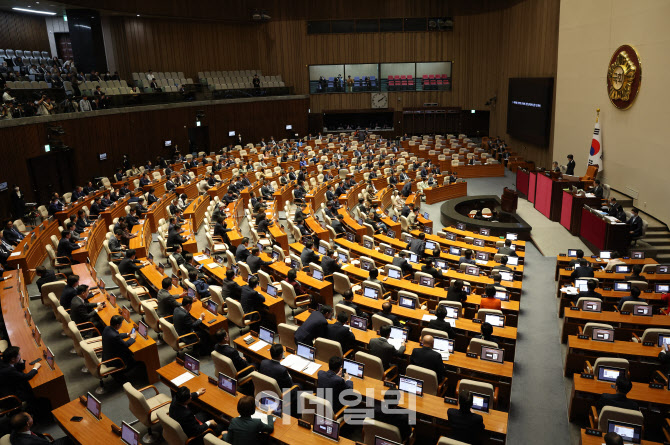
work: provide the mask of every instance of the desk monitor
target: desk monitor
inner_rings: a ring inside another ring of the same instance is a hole
[[[622,265],[616,265],[615,268],[615,273],[630,273],[632,269],[632,268],[630,265],[626,264]]]
[[[615,282],[614,285],[614,290],[617,291],[622,291],[629,292],[631,289],[631,284],[628,282],[621,281],[619,282]]]
[[[455,246],[450,246],[449,249],[449,253],[452,255],[459,256],[461,252],[460,248],[454,247]]]
[[[321,255],[325,255],[327,252],[326,248],[322,245],[320,245],[318,249],[319,254]]]
[[[485,236],[490,236],[490,229],[486,228],[480,228],[480,235]]]
[[[659,274],[666,274],[670,273],[670,266],[666,265],[658,265],[657,268],[656,273]]]
[[[258,242],[260,243],[257,243],[257,246],[260,252],[262,253],[264,251],[264,247],[262,243]]]
[[[149,253],[148,252],[147,259],[151,265],[152,263],[153,265],[153,258],[154,260],[153,254]]]
[[[351,315],[350,320],[350,325],[351,327],[359,330],[366,331],[367,329],[367,325],[368,321],[367,318],[354,315]]]
[[[656,284],[655,287],[655,292],[658,293],[669,293],[670,291],[670,284]]]
[[[481,354],[480,358],[483,360],[490,361],[498,363],[503,363],[504,357],[504,350],[502,349],[495,348],[483,346],[481,348]]]
[[[454,341],[455,340],[441,337],[434,337],[433,349],[437,351],[447,351],[452,354],[454,350]]]
[[[505,319],[504,315],[496,314],[487,314],[485,315],[485,319],[484,321],[489,323],[493,326],[503,328],[505,324]]]
[[[394,230],[390,229],[387,232],[387,236],[393,239],[395,239],[395,234]]]
[[[137,331],[139,335],[145,339],[148,339],[148,326],[144,321],[140,321],[138,324]]]
[[[444,271],[448,270],[448,265],[446,261],[440,259],[436,259],[438,260],[435,260],[435,266]]]
[[[576,279],[574,283],[576,288],[580,291],[578,292],[584,292],[588,291],[588,279]]]
[[[402,444],[392,441],[389,440],[381,437],[375,436],[375,441],[374,445],[402,445]]]
[[[259,330],[259,339],[269,344],[273,344],[274,343],[275,333],[271,330],[268,329],[264,327],[260,327]]]
[[[474,392],[471,392],[473,398],[473,402],[472,409],[482,412],[487,413],[489,412],[490,400],[489,396]]]
[[[312,272],[312,277],[317,280],[322,281],[324,277],[322,271],[318,269],[314,269],[313,274]]]
[[[428,212],[424,212],[423,215],[424,218],[428,220],[429,218],[430,220]]]
[[[282,400],[272,395],[271,393],[261,392],[259,400],[259,408],[267,413],[272,410],[274,416],[281,417],[282,415]]]
[[[510,266],[517,266],[518,264],[519,258],[515,256],[507,256],[508,262],[507,260],[507,265]]]
[[[398,302],[398,306],[410,309],[415,309],[416,307],[416,300],[403,296],[399,296]]]
[[[110,292],[110,293],[107,294],[108,300],[110,304],[112,307],[116,307],[116,296],[115,294]]]
[[[514,233],[507,233],[506,235],[506,239],[510,240],[515,241],[518,239],[518,234]]]
[[[33,330],[34,339],[38,347],[39,346],[41,345],[41,333],[39,329],[40,328],[35,327],[34,332]]]
[[[443,305],[446,311],[446,317],[452,319],[458,319],[459,317],[459,310],[455,307],[453,306]]]
[[[601,381],[605,381],[615,383],[620,374],[625,371],[624,369],[615,367],[600,366],[598,369],[598,374],[597,379]]]
[[[417,263],[419,262],[418,255],[415,253],[410,253],[409,260],[409,262],[413,263]]]
[[[347,254],[339,252],[338,255],[338,259],[343,263],[348,263],[348,258]]]
[[[482,239],[474,239],[473,242],[474,245],[480,247],[484,247],[485,245],[485,241]]]
[[[214,302],[211,298],[204,303],[205,310],[206,309],[215,316],[218,315],[218,303]]]
[[[236,379],[230,377],[220,372],[219,373],[218,380],[217,384],[218,388],[231,395],[236,397],[236,391],[237,383]]]
[[[297,260],[292,258],[291,257],[290,263],[291,261],[291,268],[294,269],[299,270],[301,269],[299,264]]]
[[[613,432],[619,435],[626,442],[630,443],[637,444],[641,443],[642,425],[632,424],[627,423],[614,420],[608,420],[607,428],[607,432]]]
[[[499,272],[502,281],[513,281],[513,272],[501,271]]]
[[[446,234],[446,238],[451,241],[456,241],[456,237],[457,238],[456,234],[451,232],[447,232]]]
[[[339,423],[325,417],[315,414],[314,419],[313,432],[332,440],[339,441]]]
[[[425,234],[432,234],[432,228],[428,226],[424,226],[423,230]]]
[[[95,398],[89,391],[87,394],[86,408],[97,420],[101,420],[101,405],[100,401]]]
[[[351,232],[347,232],[346,236],[348,241],[353,242],[355,242],[355,234]]]
[[[364,372],[364,364],[347,359],[343,359],[343,368],[346,373],[352,376],[359,378],[363,378]]]
[[[358,220],[357,218],[357,221],[359,225],[363,225],[364,222],[363,219],[359,218]]]
[[[361,267],[363,270],[370,271],[373,269],[375,269],[375,265],[369,261],[364,259],[361,259],[360,262]]]
[[[495,295],[494,297],[502,301],[509,301],[510,297],[508,292],[506,291],[501,291],[497,290]]]
[[[55,369],[55,357],[53,353],[48,346],[46,349],[45,355],[45,359],[49,367],[53,370]]]
[[[101,291],[104,290],[106,285],[102,278],[99,278],[98,281],[98,286]]]
[[[433,288],[435,284],[435,280],[433,277],[429,277],[421,276],[419,280],[419,284],[423,286],[429,287]]]
[[[277,291],[273,285],[272,284],[268,284],[266,289],[266,293],[271,296],[276,297],[277,295]]]
[[[476,259],[482,261],[488,261],[489,259],[489,253],[485,252],[476,252]]]
[[[389,267],[388,272],[388,277],[395,279],[401,279],[402,277],[402,272],[395,269],[390,269]]]
[[[271,256],[273,260],[278,261],[279,259],[279,253],[276,251],[272,251]]]
[[[185,354],[184,359],[184,368],[189,371],[196,375],[199,375],[200,365],[200,361],[197,359],[188,354]]]
[[[374,249],[374,244],[372,241],[365,239],[364,238],[363,244],[365,248],[370,249]]]
[[[363,290],[363,296],[373,299],[377,300],[379,298],[379,294],[378,289],[370,287],[364,287]]]
[[[296,353],[298,356],[310,361],[314,361],[315,355],[315,348],[302,343],[298,343]]]
[[[663,334],[659,334],[658,337],[658,345],[659,347],[663,347],[664,345],[668,345],[670,348],[670,335]]]
[[[192,298],[194,298],[196,297],[196,293],[194,289],[190,287],[187,287],[187,295]]]
[[[122,420],[121,434],[121,438],[122,442],[128,445],[141,445],[140,439],[139,432],[132,427],[131,425]]]
[[[390,338],[398,339],[402,341],[407,341],[408,335],[408,329],[406,328],[402,328],[394,326],[393,327],[392,325],[391,330],[389,337]]]
[[[515,244],[511,244],[511,246],[509,246],[512,250],[516,251],[516,246]]]
[[[458,230],[462,230],[462,231],[466,230],[466,225],[463,223],[458,223],[457,222],[456,227]]]
[[[391,247],[385,247],[384,249],[384,253],[389,256],[395,256],[395,252],[393,248]]]
[[[592,312],[598,312],[598,313],[602,312],[602,303],[599,301],[585,301],[582,308],[583,311]]]
[[[179,287],[179,280],[177,276],[173,273],[171,276],[172,281],[172,285],[175,287]]]
[[[425,244],[425,248],[431,250],[435,250],[437,243],[436,243],[432,241],[426,241]]]
[[[611,259],[612,257],[612,251],[601,251],[599,255],[600,258],[603,259]]]
[[[465,274],[475,276],[479,276],[480,271],[478,267],[469,265],[465,267]]]
[[[125,321],[129,323],[131,323],[130,311],[124,304],[121,309],[121,314]]]
[[[468,285],[464,284],[462,288],[462,289],[468,296],[471,292],[471,287]]]
[[[391,219],[392,219],[393,222],[397,222],[398,218],[397,215],[393,215]]]
[[[633,309],[632,313],[633,315],[642,316],[646,316],[650,317],[653,315],[652,312],[653,307],[645,304],[636,304],[638,305],[633,305]]]
[[[644,259],[645,257],[645,252],[643,251],[631,251],[630,253],[630,257],[633,259]]]
[[[204,255],[205,255],[209,258],[211,258],[211,252],[210,247],[209,249],[208,247],[204,249]]]
[[[577,257],[577,249],[568,249],[568,257]]]
[[[421,396],[423,395],[423,381],[402,375],[400,375],[398,389],[402,391]]]
[[[415,239],[408,233],[402,232],[401,236],[401,240],[402,238],[404,242],[408,243],[413,239]]]
[[[592,332],[592,339],[598,341],[610,342],[614,342],[614,329],[606,329],[594,328]]]

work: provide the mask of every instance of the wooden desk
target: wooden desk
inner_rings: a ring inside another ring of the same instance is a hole
[[[43,263],[47,256],[46,245],[52,243],[50,238],[53,234],[60,240],[59,223],[56,219],[50,222],[44,222],[38,226],[23,239],[10,255],[7,261],[9,268],[15,269],[20,266],[23,277],[26,283],[31,283],[35,275],[35,272],[30,272]],[[35,240],[31,239],[33,233],[36,235]],[[54,253],[58,249],[54,249]]]
[[[88,195],[82,199],[76,202],[72,203],[66,207],[62,211],[54,213],[54,219],[58,221],[62,225],[66,219],[70,218],[71,215],[75,215],[86,205],[90,210],[91,205],[95,198],[100,197],[104,194],[104,190],[100,190],[91,195]]]
[[[28,363],[37,358],[42,358],[46,350],[45,336],[38,347],[33,336],[34,322],[29,326],[25,317],[25,312],[28,307],[28,293],[24,279],[19,283],[17,271],[3,273],[4,278],[12,274],[12,277],[4,281],[0,294],[0,299],[5,326],[11,345],[21,348],[21,356],[26,362],[26,372],[33,368]],[[56,357],[53,371],[43,359],[41,367],[37,373],[29,382],[36,398],[48,398],[52,407],[60,407],[70,400],[64,376],[58,365],[57,361],[66,357]],[[9,289],[3,289],[8,286],[13,286]]]
[[[101,413],[101,419],[95,419],[78,398],[68,403],[67,403],[52,411],[55,420],[67,435],[75,443],[79,445],[89,445],[94,443],[98,445],[117,445],[122,443],[120,437],[113,433],[111,428],[114,424],[108,417]],[[70,421],[70,418],[78,416],[83,419],[79,422]]]
[[[129,248],[135,250],[137,258],[146,258],[152,241],[152,233],[150,229],[150,222],[148,218],[140,221],[140,224],[133,226],[131,234],[137,235],[129,240]]]
[[[616,224],[609,221],[588,207],[583,207],[581,211],[581,216],[582,222],[579,234],[581,240],[593,251],[610,250],[622,252],[627,251],[630,244],[630,238],[629,229],[627,224]]]
[[[598,279],[602,288],[604,282],[606,286],[612,286],[615,281],[625,281],[625,277],[630,274],[624,273],[609,273],[603,270],[595,270],[594,277]],[[655,282],[660,283],[666,283],[670,282],[670,274],[659,274],[655,273],[653,274],[644,273],[640,275],[645,277],[652,286]],[[559,286],[573,281],[571,277],[572,270],[561,269],[559,272]]]
[[[449,168],[457,174],[459,178],[469,178],[492,177],[497,177],[504,176],[504,165],[500,163],[498,164],[467,165],[451,167]]]
[[[183,214],[185,219],[190,219],[194,233],[197,232],[205,217],[207,209],[209,205],[210,199],[209,195],[200,196],[191,202],[186,208]]]
[[[164,195],[156,202],[149,207],[147,212],[144,217],[149,220],[149,227],[152,233],[157,232],[160,219],[168,219],[168,214],[166,210],[174,199],[176,195],[172,192]]]
[[[566,179],[554,179],[544,174],[538,173],[536,177],[536,192],[534,205],[537,210],[548,218],[553,221],[559,221],[562,207],[562,200],[561,198],[563,189],[575,185],[579,187],[579,182],[564,180]]]
[[[586,430],[582,428],[580,436],[580,445],[602,445],[604,442],[604,432],[602,437],[598,437],[586,434]],[[663,445],[659,442],[654,442],[645,440],[641,440],[641,445]]]
[[[109,226],[109,225],[113,224],[113,220],[122,216],[126,216],[125,208],[128,204],[130,194],[128,194],[124,199],[116,202],[113,207],[110,207],[104,211],[100,213],[98,219],[102,219],[105,225]]]
[[[186,185],[178,186],[175,190],[178,195],[186,194],[188,199],[193,199],[197,197],[199,193],[198,190],[197,185],[202,178],[197,177],[192,179],[191,179],[190,183]]]
[[[584,311],[576,311],[570,310],[564,312],[564,319],[561,338],[563,343],[565,343],[569,335],[577,335],[579,326],[583,326],[588,322],[593,322],[609,324],[613,326],[615,331],[615,339],[626,341],[632,339],[632,332],[641,335],[645,329],[652,328],[659,328],[666,329],[670,328],[670,317],[663,315],[643,316],[625,315],[612,311],[611,312],[605,311],[600,313]]]
[[[603,304],[602,309],[606,311],[613,311],[617,306],[619,300],[624,297],[630,295],[630,292],[608,290],[604,290],[596,287],[595,292],[600,293],[602,297]],[[559,308],[559,318],[563,318],[566,308],[570,307],[573,300],[573,295],[569,295],[561,288],[558,289],[560,299]],[[662,302],[662,296],[665,294],[652,292],[643,292],[641,296],[648,304],[655,307],[666,306],[666,304]]]
[[[302,271],[297,271],[297,281],[309,290],[317,302],[334,307],[333,301],[334,294],[333,287],[333,283],[325,280],[317,280],[306,273]],[[285,264],[287,263],[279,261],[270,265],[269,268],[278,276],[285,279],[289,270],[291,269],[290,264]],[[265,261],[270,261],[271,259],[267,254],[263,253],[260,257]]]
[[[470,237],[484,240],[486,246],[493,248],[497,252],[496,242],[504,241],[502,238],[494,236],[485,236],[473,231],[461,230],[455,227],[445,227],[441,231],[453,233],[457,235],[457,239],[463,241],[465,237]],[[526,241],[522,240],[517,240],[512,242],[515,247],[517,255],[521,258],[525,255],[525,247]],[[434,234],[432,235],[427,235],[426,239],[430,236],[445,240]],[[472,246],[473,249],[477,249],[478,246]],[[418,235],[418,231],[415,231]]]
[[[558,254],[557,258],[555,279],[558,280],[560,270],[569,267],[569,263],[576,258],[565,255]],[[627,264],[643,264],[641,265],[650,264],[657,264],[656,260],[652,258],[636,259],[629,259],[618,258],[617,260]],[[584,257],[583,259],[590,263],[590,266],[596,268],[604,267],[608,262],[600,258]]]
[[[451,184],[441,185],[424,189],[424,193],[426,198],[426,204],[432,204],[454,198],[467,196],[467,182],[458,182]]]
[[[562,196],[562,206],[560,218],[560,223],[573,235],[578,236],[581,228],[582,210],[583,206],[586,205],[593,207],[599,207],[602,201],[601,198],[594,197],[578,196],[569,191],[564,190]]]
[[[108,232],[108,226],[102,218],[94,221],[92,225],[85,234],[87,238],[82,247],[72,252],[73,259],[81,263],[85,263],[88,258],[92,264],[96,264],[97,259],[99,254],[102,249],[104,241]]]

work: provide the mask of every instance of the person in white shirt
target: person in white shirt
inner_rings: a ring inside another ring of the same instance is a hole
[[[12,102],[16,100],[15,98],[10,95],[10,88],[6,87],[2,96],[3,102]]]
[[[92,111],[92,108],[90,102],[87,97],[87,96],[84,95],[80,101],[79,104],[79,108],[81,112],[85,112]]]
[[[150,82],[154,79],[154,75],[152,74],[152,70],[149,70],[146,76],[148,81]]]

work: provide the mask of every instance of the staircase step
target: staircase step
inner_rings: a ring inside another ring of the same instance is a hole
[[[650,238],[646,236],[645,235],[644,240],[644,241],[651,245],[657,246],[662,245],[666,245],[670,246],[670,237],[654,237]]]
[[[670,233],[658,231],[659,232],[651,232],[648,230],[644,237],[645,240],[652,239],[665,239],[670,238]]]
[[[670,236],[670,231],[668,231],[668,228],[664,226],[653,226],[649,225],[647,229],[647,233],[652,232],[664,232],[669,234]]]

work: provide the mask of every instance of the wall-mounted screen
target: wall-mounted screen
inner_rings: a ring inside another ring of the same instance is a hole
[[[523,141],[545,147],[549,146],[550,138],[554,82],[554,78],[509,78],[508,99],[507,133],[516,138]]]

